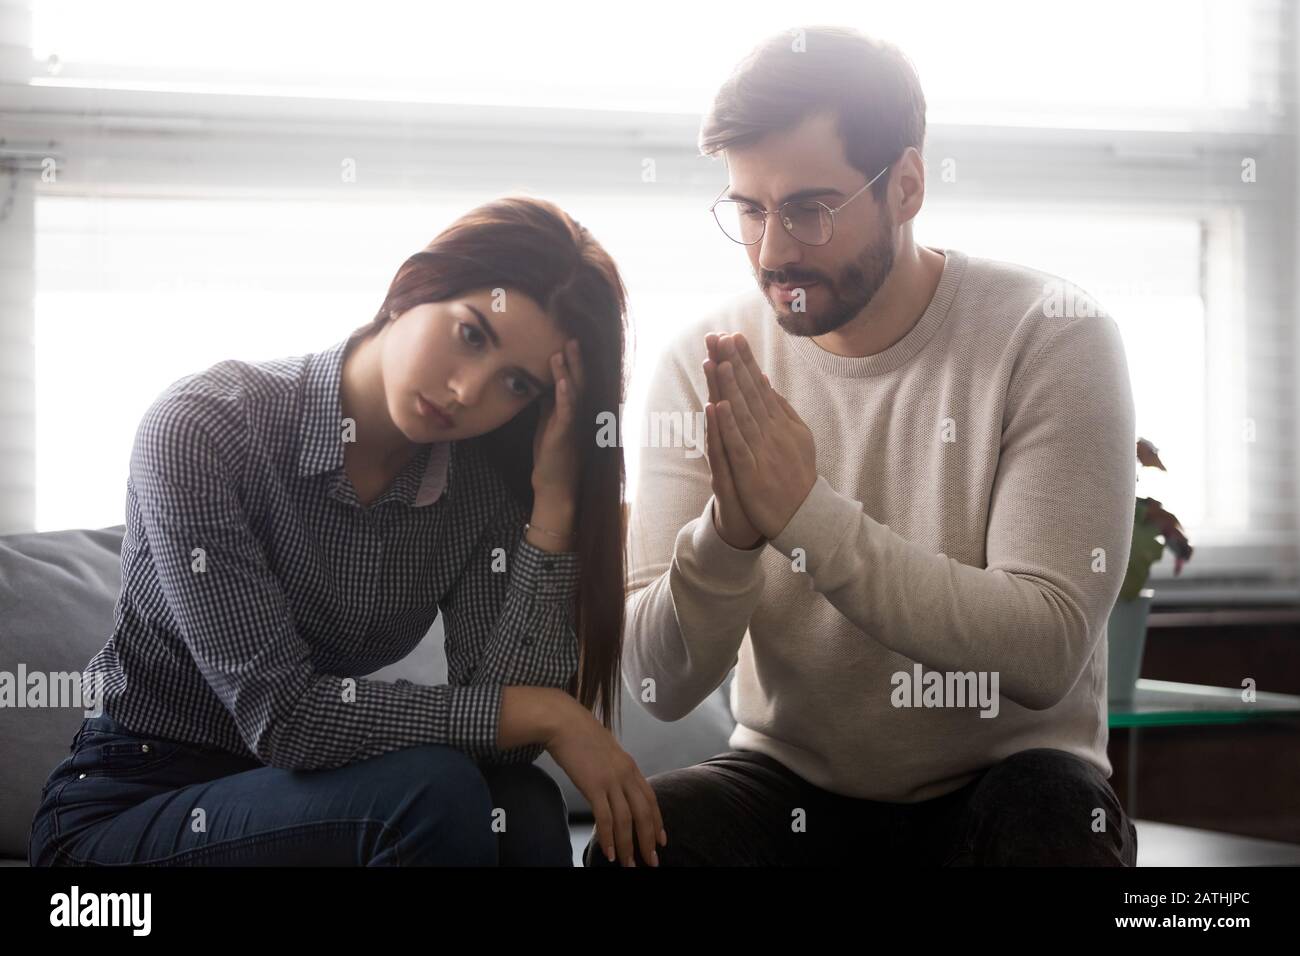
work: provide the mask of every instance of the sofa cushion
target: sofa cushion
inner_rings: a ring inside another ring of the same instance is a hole
[[[0,672],[23,703],[27,700],[26,687],[14,687],[21,673],[42,674],[47,682],[53,672],[79,675],[111,635],[114,609],[120,588],[120,554],[125,525],[96,530],[73,530],[0,536]],[[65,756],[85,714],[83,701],[53,700],[53,694],[43,707],[0,706],[0,740],[5,741],[0,757],[0,856],[25,858],[30,825],[47,775]]]

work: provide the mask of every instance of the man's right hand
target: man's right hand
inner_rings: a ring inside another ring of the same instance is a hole
[[[741,505],[725,450],[722,443],[715,404],[723,397],[717,379],[717,366],[719,362],[717,333],[708,333],[705,338],[709,357],[703,364],[707,382],[709,403],[706,409],[706,443],[715,501],[713,520],[715,528],[724,541],[735,548],[751,550],[766,540],[749,521]]]

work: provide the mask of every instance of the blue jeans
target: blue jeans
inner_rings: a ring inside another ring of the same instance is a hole
[[[837,865],[904,867],[957,866],[1135,866],[1137,849],[1136,830],[1101,771],[1085,759],[1056,749],[1034,748],[1010,755],[949,794],[916,803],[890,803],[847,797],[818,788],[764,753],[731,750],[693,766],[650,776],[668,837],[667,845],[656,849],[661,866],[814,866]],[[593,836],[584,853],[585,866],[610,866]],[[645,866],[637,846],[632,856],[636,866]]]
[[[221,750],[134,733],[105,715],[84,720],[67,757],[49,775],[30,833],[28,854],[30,865],[547,865],[573,865],[565,803],[556,783],[536,765],[480,766],[454,747],[431,745],[406,748],[333,769],[282,770]]]

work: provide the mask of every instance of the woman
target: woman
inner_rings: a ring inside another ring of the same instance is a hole
[[[132,451],[121,591],[113,634],[86,671],[103,677],[102,715],[87,719],[45,785],[28,846],[31,864],[283,864],[372,865],[529,863],[571,865],[564,801],[554,782],[532,763],[545,748],[591,803],[605,856],[631,864],[634,839],[648,860],[666,839],[652,789],[610,732],[619,692],[624,573],[622,450],[593,441],[596,412],[622,403],[625,291],[614,263],[587,231],[550,202],[508,197],[470,211],[400,267],[375,318],[327,351],[265,362],[225,361],[173,383],[144,414]],[[437,687],[363,677],[410,653],[440,612],[444,619],[449,683]]]

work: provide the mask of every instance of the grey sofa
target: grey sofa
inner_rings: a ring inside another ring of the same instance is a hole
[[[114,608],[120,588],[120,556],[124,525],[94,530],[73,530],[0,536],[0,670],[16,677],[21,672],[81,672],[111,634]],[[66,754],[84,715],[81,707],[0,707],[0,865],[25,866],[30,824],[47,774]],[[729,679],[686,718],[669,724],[654,720],[624,689],[622,742],[646,776],[694,763],[725,750],[734,725],[728,702]],[[408,657],[370,675],[381,680],[407,679],[431,685],[446,682],[440,619]],[[539,762],[560,784],[569,808],[575,854],[592,829],[586,801],[547,754]]]

